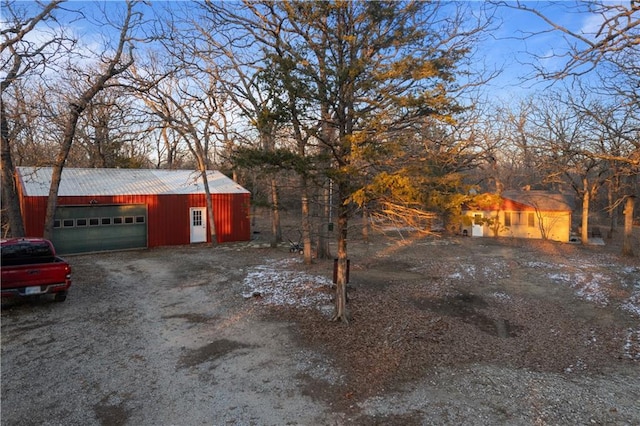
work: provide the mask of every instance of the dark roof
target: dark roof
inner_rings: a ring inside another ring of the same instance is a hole
[[[502,192],[501,196],[506,199],[544,211],[572,211],[575,207],[571,198],[566,194],[555,192],[539,190],[509,190]]]

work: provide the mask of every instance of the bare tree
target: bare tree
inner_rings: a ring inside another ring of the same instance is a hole
[[[93,72],[85,75],[87,83],[75,94],[68,99],[68,110],[64,119],[64,126],[61,141],[52,172],[51,184],[49,192],[45,217],[44,238],[51,238],[53,234],[54,217],[57,205],[58,192],[64,167],[76,134],[78,120],[95,96],[102,91],[108,88],[111,80],[125,72],[134,63],[133,50],[134,40],[131,33],[138,24],[141,17],[134,9],[136,3],[132,1],[126,1],[126,9],[122,21],[119,25],[119,35],[113,51],[105,52],[101,57],[97,72]]]
[[[207,48],[199,37],[200,31],[193,27],[192,15],[185,11],[181,17],[174,13],[168,20],[162,21],[161,29],[158,37],[162,44],[162,50],[151,56],[148,65],[135,70],[135,78],[143,83],[147,90],[139,91],[138,95],[152,115],[159,120],[158,126],[162,131],[162,137],[169,153],[175,152],[177,143],[169,144],[171,140],[180,141],[185,144],[195,161],[203,182],[205,192],[211,243],[217,244],[215,220],[208,180],[208,173],[218,152],[216,144],[221,143],[223,151],[230,142],[229,129],[231,125],[228,95],[222,86],[224,69],[218,54]],[[190,31],[181,31],[180,27],[186,23]]]
[[[212,67],[201,67],[203,72],[214,73],[220,85],[221,90],[233,105],[236,112],[246,118],[245,126],[253,130],[249,138],[238,136],[239,141],[255,147],[267,156],[272,156],[279,146],[278,134],[283,125],[283,112],[278,103],[275,89],[264,85],[263,77],[268,71],[262,44],[272,46],[278,39],[277,22],[270,20],[265,14],[256,23],[255,16],[241,14],[238,9],[245,8],[253,11],[258,6],[246,3],[241,7],[233,7],[215,2],[203,2],[196,17],[190,10],[184,20],[190,28],[196,29],[188,35],[184,34],[180,35],[182,49],[188,49],[194,57],[199,59],[193,63],[208,63],[214,58],[216,65]],[[268,193],[271,215],[271,246],[275,247],[283,241],[280,215],[281,211],[279,187],[277,179],[277,169],[268,166]],[[259,44],[251,44],[258,39]]]
[[[628,156],[622,157],[613,152],[601,152],[597,154],[600,158],[614,159],[618,164],[625,163],[636,175],[640,169],[640,145],[637,113],[640,109],[640,95],[638,89],[640,82],[640,9],[636,1],[622,2],[612,2],[599,0],[587,2],[558,2],[553,6],[566,8],[567,12],[588,18],[591,25],[577,29],[571,28],[556,21],[548,14],[536,5],[523,2],[499,2],[505,7],[524,11],[537,17],[549,27],[540,33],[522,32],[523,38],[530,38],[552,31],[562,36],[566,43],[553,51],[552,56],[562,64],[558,67],[551,69],[546,66],[549,62],[549,56],[533,55],[536,75],[551,81],[569,79],[580,82],[582,87],[586,87],[583,77],[596,75],[595,84],[589,85],[588,90],[601,97],[612,99],[612,105],[622,105],[635,122],[631,132],[625,133],[626,142],[634,148]],[[622,199],[630,199],[625,203],[632,203],[638,194],[636,189],[631,193],[625,195]],[[588,109],[584,109],[582,113],[597,119]],[[633,208],[625,208],[626,214],[633,214]],[[625,230],[625,239],[630,238],[630,231]],[[611,128],[611,123],[603,127]],[[625,254],[629,254],[629,250],[625,249]]]
[[[620,206],[624,206],[623,212],[625,216],[624,225],[622,254],[626,256],[633,256],[632,242],[633,236],[632,226],[627,225],[633,222],[634,202],[639,190],[637,177],[640,173],[640,141],[638,137],[640,130],[640,122],[636,113],[629,110],[627,106],[616,98],[609,104],[605,104],[602,100],[597,99],[585,104],[583,96],[572,100],[571,107],[588,117],[591,123],[591,132],[597,140],[597,145],[592,154],[608,165],[608,170],[606,182],[608,191],[608,207],[610,222],[609,237],[615,231],[617,219],[617,211]]]
[[[598,69],[603,64],[611,65],[625,74],[631,74],[638,66],[637,52],[640,47],[637,39],[640,32],[640,8],[635,1],[623,2],[611,2],[604,0],[597,0],[588,2],[577,1],[565,2],[555,2],[553,6],[574,15],[591,18],[589,27],[574,29],[555,20],[538,4],[520,1],[512,2],[499,2],[503,7],[520,10],[534,15],[547,24],[548,29],[537,33],[525,30],[520,31],[523,38],[528,38],[554,31],[564,37],[565,45],[556,47],[551,55],[563,65],[550,70],[545,64],[549,62],[548,52],[543,56],[533,54],[535,61],[534,65],[538,75],[546,79],[559,80],[569,77],[579,77]],[[636,57],[629,57],[635,51]]]
[[[606,179],[608,171],[607,164],[598,157],[595,153],[598,147],[597,140],[590,131],[588,118],[572,109],[567,100],[570,96],[557,92],[549,94],[538,100],[533,112],[533,120],[537,128],[532,137],[536,138],[539,144],[547,150],[545,157],[547,164],[551,166],[545,177],[547,182],[553,182],[557,184],[567,181],[582,200],[582,213],[581,240],[583,244],[587,244],[589,240],[589,222],[590,204]]]
[[[210,239],[212,244],[217,244],[217,238],[212,200],[208,180],[208,171],[211,167],[210,156],[212,141],[212,123],[220,110],[215,92],[215,81],[191,74],[188,70],[184,73],[176,69],[173,76],[165,78],[146,91],[139,94],[149,110],[163,122],[163,133],[168,135],[174,133],[186,144],[197,164],[197,168],[200,173],[205,191],[207,212],[210,232]]]
[[[148,136],[154,125],[149,119],[148,114],[144,114],[136,104],[137,99],[123,87],[113,87],[107,91],[103,91],[95,96],[79,120],[76,132],[76,140],[71,149],[67,162],[75,167],[122,168],[137,168],[146,167],[150,164],[148,156],[151,149]]]
[[[24,226],[20,210],[15,179],[14,163],[12,157],[13,134],[17,134],[11,130],[13,123],[9,122],[11,116],[16,117],[17,114],[10,114],[7,108],[7,92],[10,86],[19,80],[44,71],[48,61],[57,54],[67,40],[63,34],[53,33],[47,38],[40,42],[31,41],[29,35],[48,22],[55,21],[54,13],[63,1],[52,1],[47,4],[37,3],[36,12],[33,16],[27,8],[22,8],[20,3],[16,2],[3,1],[2,6],[4,18],[3,28],[0,32],[2,39],[0,47],[1,57],[2,80],[0,82],[0,117],[2,188],[2,204],[6,207],[10,233],[14,236],[24,236]]]
[[[537,129],[533,120],[534,116],[533,112],[537,100],[531,97],[515,105],[501,105],[496,108],[494,114],[489,115],[493,134],[500,148],[492,150],[496,162],[495,166],[497,179],[501,181],[500,185],[510,189],[518,189],[528,185],[534,187],[544,185],[544,179],[549,174],[548,163],[545,158],[548,151],[545,147],[546,143],[536,136]]]

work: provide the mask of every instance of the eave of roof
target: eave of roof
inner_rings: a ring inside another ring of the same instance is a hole
[[[554,212],[565,212],[574,210],[574,206],[571,200],[565,194],[547,191],[533,190],[526,191],[508,190],[500,194],[500,201],[496,201],[497,194],[486,194],[488,198],[467,203],[463,206],[463,210],[472,210],[495,211],[499,210],[514,211],[536,210]]]

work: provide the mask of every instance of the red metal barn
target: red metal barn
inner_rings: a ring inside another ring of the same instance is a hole
[[[64,168],[62,174],[54,225],[53,241],[59,253],[76,253],[210,242],[210,226],[206,209],[206,197],[200,172],[187,170]],[[213,206],[217,242],[249,241],[250,237],[250,222],[249,213],[250,193],[245,189],[218,171],[209,171],[207,175]],[[27,236],[43,236],[47,198],[51,181],[52,168],[18,167],[17,171],[19,196]]]

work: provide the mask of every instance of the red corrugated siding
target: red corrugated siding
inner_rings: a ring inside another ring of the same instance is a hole
[[[250,239],[249,200],[249,194],[216,194],[212,196],[213,209],[215,214],[216,231],[218,242],[246,241]]]
[[[21,197],[20,201],[26,236],[33,237],[42,237],[44,229],[44,221],[46,210],[46,197]]]
[[[189,207],[193,206],[191,201],[188,195],[157,195],[149,198],[148,203],[148,239],[150,247],[154,247],[168,245],[176,245],[189,244]]]
[[[58,198],[58,205],[84,205],[94,200],[101,204],[146,204],[148,212],[148,247],[154,247],[168,245],[181,245],[190,243],[190,226],[189,207],[206,207],[205,194],[192,194],[190,195],[143,195],[123,196],[83,196],[73,197],[63,196]],[[250,240],[249,194],[213,194],[212,198],[218,243]],[[46,206],[46,197],[21,197],[21,206],[25,223],[25,230],[27,235],[37,237],[43,235]]]

